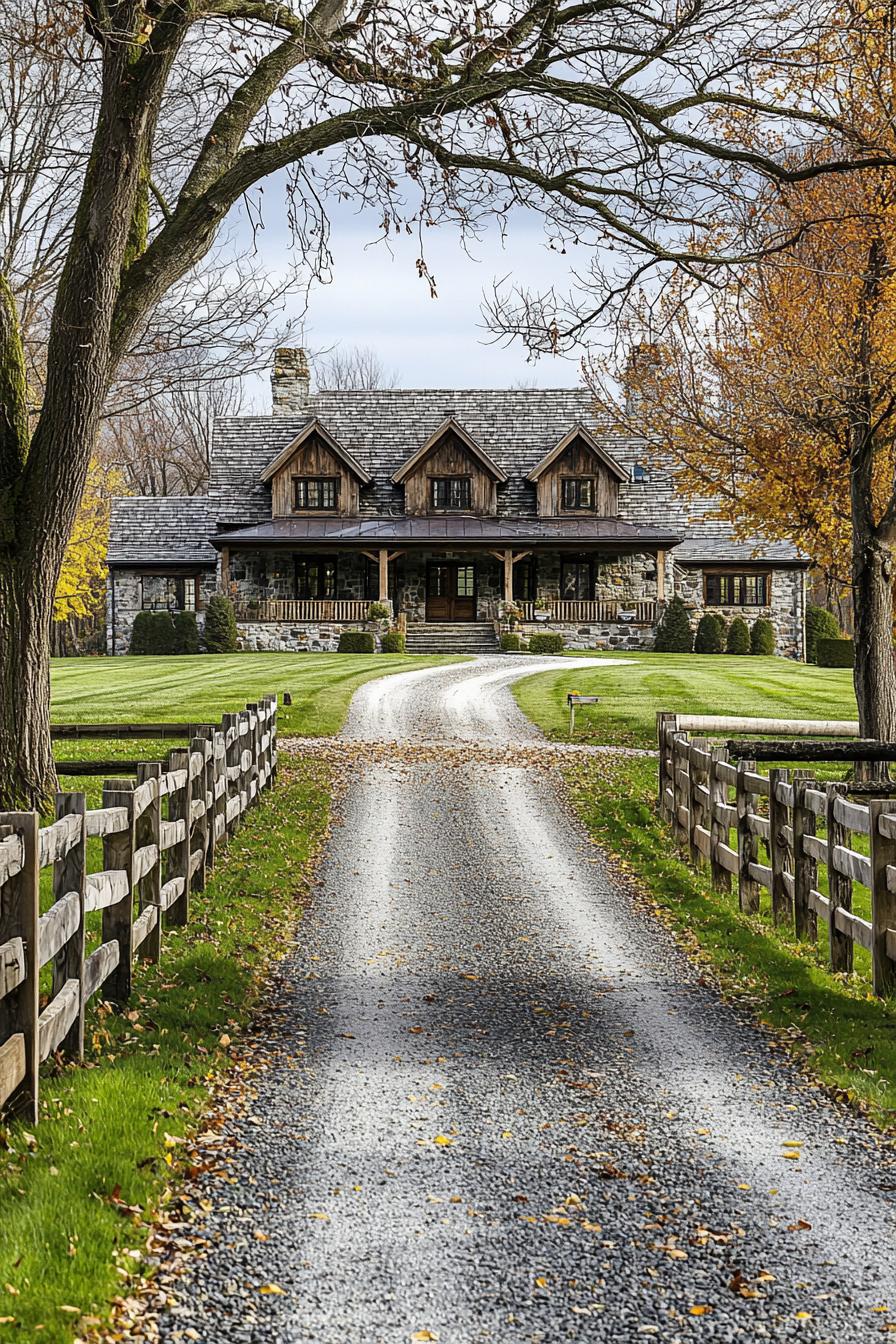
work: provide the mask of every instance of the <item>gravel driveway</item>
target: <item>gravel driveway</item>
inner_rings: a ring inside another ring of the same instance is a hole
[[[178,1303],[158,1324],[164,1340],[355,1344],[595,1341],[869,1341],[896,1330],[893,1154],[872,1131],[815,1091],[766,1039],[703,985],[660,926],[635,906],[560,801],[550,772],[452,757],[396,758],[360,769],[328,846],[314,902],[273,987],[273,1008],[259,1030],[257,1093],[245,1113],[223,1121],[230,1159],[226,1181],[210,1173],[192,1191],[193,1208],[211,1205],[185,1278],[171,1276]],[[505,686],[533,665],[486,658],[474,664],[386,677],[359,690],[345,731],[348,738],[533,738]]]

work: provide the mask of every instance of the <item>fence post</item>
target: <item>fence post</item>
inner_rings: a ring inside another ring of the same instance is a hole
[[[222,724],[226,743],[228,736],[232,739],[226,747],[225,764],[226,779],[225,802],[225,835],[235,831],[239,823],[239,809],[230,821],[227,820],[232,798],[239,797],[239,763],[240,757],[239,734],[239,715],[229,713],[222,716]]]
[[[249,703],[246,707],[249,718],[248,748],[251,756],[247,774],[247,805],[257,805],[260,801],[260,795],[258,745],[260,740],[258,711],[260,706],[256,703]],[[255,783],[255,794],[253,799],[251,786],[254,779]]]
[[[206,782],[209,746],[206,738],[197,736],[190,739],[190,752],[200,754],[202,758],[202,767],[198,774],[192,778],[191,791],[191,800],[201,798],[203,805],[203,811],[197,818],[195,827],[197,846],[201,854],[199,864],[193,878],[193,891],[204,891],[206,883],[206,874],[209,816],[209,810],[207,805]]]
[[[872,979],[874,993],[882,998],[896,991],[896,945],[896,931],[891,937],[889,930],[896,930],[896,895],[891,889],[888,868],[896,866],[896,838],[881,832],[880,819],[885,816],[891,822],[896,811],[896,799],[871,799],[869,803],[869,815],[872,917]]]
[[[227,780],[226,734],[218,728],[213,737],[214,769],[214,796],[212,834],[216,854],[219,845],[224,843],[226,836],[226,813],[228,793]]]
[[[810,892],[817,886],[817,861],[804,850],[803,835],[816,835],[816,815],[805,805],[805,796],[807,789],[815,787],[815,780],[795,772],[793,781],[794,793],[793,821],[794,877],[794,931],[798,938],[814,940],[817,936],[817,918],[809,903]]]
[[[184,837],[168,850],[170,856],[168,878],[183,877],[183,889],[181,895],[168,907],[168,922],[170,927],[186,926],[189,916],[191,839],[191,801],[192,795],[190,769],[190,750],[176,749],[168,754],[168,771],[186,771],[185,784],[169,793],[169,819],[173,821],[184,820]]]
[[[215,794],[215,728],[210,725],[202,725],[197,732],[204,743],[205,762],[202,782],[206,806],[205,817],[205,856],[206,872],[213,870],[215,855],[215,817],[216,813]]]
[[[239,768],[238,785],[238,790],[240,798],[240,818],[249,807],[249,780],[251,772],[251,756],[250,745],[251,741],[250,720],[250,713],[245,709],[238,714],[238,747],[237,760]],[[244,758],[247,752],[250,757],[247,763]]]
[[[77,893],[79,902],[79,922],[76,930],[54,958],[52,976],[52,993],[54,997],[70,979],[74,979],[83,987],[85,951],[86,838],[86,802],[84,793],[57,793],[55,803],[56,819],[72,815],[79,817],[79,838],[64,857],[54,863],[52,892],[54,902],[71,892]],[[85,1003],[80,996],[78,1015],[57,1048],[65,1058],[83,1059],[84,1050],[84,1023]]]
[[[688,734],[677,733],[673,736],[671,761],[673,793],[672,822],[674,835],[681,849],[689,843],[688,826],[680,820],[680,811],[687,809],[689,785],[682,779],[687,761]]]
[[[778,785],[786,787],[790,780],[790,772],[786,769],[774,768],[769,770],[769,837],[768,850],[772,872],[771,891],[771,902],[773,921],[778,924],[790,919],[791,903],[785,879],[791,857],[791,850],[787,840],[786,829],[789,824],[790,808],[778,798]]]
[[[103,836],[103,862],[106,870],[122,870],[126,873],[127,891],[120,900],[104,909],[102,915],[102,942],[118,941],[119,963],[107,980],[104,995],[109,1001],[122,1006],[129,998],[132,986],[134,901],[133,858],[135,846],[135,824],[133,804],[134,781],[130,779],[111,779],[104,782],[102,796],[103,808],[124,808],[128,814],[124,830]]]
[[[710,797],[710,831],[711,835],[710,852],[711,880],[713,888],[718,891],[730,894],[731,886],[731,875],[718,860],[718,846],[722,844],[728,845],[729,837],[729,828],[720,815],[720,809],[728,806],[728,787],[726,782],[720,778],[716,768],[719,763],[727,763],[727,753],[724,747],[712,747],[708,781]]]
[[[672,820],[672,813],[666,801],[666,789],[671,787],[674,795],[674,783],[671,771],[671,757],[669,735],[675,719],[675,715],[667,712],[657,712],[656,717],[659,758],[658,808],[661,817]]]
[[[159,784],[162,771],[161,762],[140,762],[137,768],[137,781],[138,785],[155,779],[156,785],[154,798],[137,819],[135,831],[135,846],[140,848],[146,845],[155,845],[158,853],[157,862],[138,884],[139,904],[140,911],[151,905],[156,908],[157,914],[155,927],[146,938],[141,955],[148,961],[156,963],[160,960],[161,950],[163,913],[161,906],[162,851],[160,841],[161,799]]]
[[[835,971],[850,973],[853,968],[853,939],[836,927],[836,911],[841,908],[850,911],[852,907],[852,880],[834,867],[834,850],[837,845],[849,848],[849,829],[835,818],[834,805],[837,798],[846,796],[849,787],[844,783],[829,783],[826,788],[826,800],[827,868],[830,906],[829,913],[829,939],[831,968]]]
[[[689,815],[689,839],[691,862],[698,868],[706,863],[706,857],[697,844],[696,833],[697,827],[705,828],[706,809],[699,793],[701,786],[705,786],[708,778],[706,769],[695,762],[695,753],[707,753],[709,744],[705,738],[691,738],[688,753],[689,769],[689,787],[688,791]]]
[[[758,862],[759,854],[759,838],[750,828],[750,819],[753,813],[752,796],[746,785],[745,774],[755,770],[755,762],[751,760],[740,760],[737,766],[736,799],[738,846],[738,892],[740,909],[747,913],[757,913],[760,907],[760,886],[750,874],[750,864]]]
[[[38,1090],[39,1044],[37,1026],[39,1011],[39,957],[38,934],[39,908],[39,818],[37,813],[0,813],[0,836],[8,827],[21,837],[24,854],[24,867],[0,888],[0,944],[12,939],[21,939],[25,975],[20,984],[0,1000],[0,1038],[4,1039],[0,1053],[0,1096],[9,1091],[2,1108],[7,1114],[20,1116],[33,1125],[38,1120]]]

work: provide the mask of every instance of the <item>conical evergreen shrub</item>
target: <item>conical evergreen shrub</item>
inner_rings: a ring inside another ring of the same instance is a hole
[[[775,652],[775,632],[771,622],[765,618],[759,618],[754,622],[750,634],[750,651],[753,656],[773,656]]]
[[[178,613],[174,619],[174,652],[181,654],[197,654],[199,650],[199,636],[197,622],[195,613],[191,611],[183,611]]]
[[[691,653],[693,649],[693,635],[687,609],[681,597],[675,596],[668,602],[658,625],[654,647],[657,652]]]
[[[701,618],[698,624],[694,644],[694,652],[701,654],[719,654],[723,652],[725,645],[725,623],[722,617],[716,613],[706,613]]]
[[[749,627],[743,617],[735,617],[730,624],[727,635],[726,650],[728,654],[739,655],[747,655],[751,652]]]
[[[204,636],[206,648],[209,653],[236,653],[238,637],[234,607],[230,599],[221,594],[215,594],[209,600],[206,612]]]

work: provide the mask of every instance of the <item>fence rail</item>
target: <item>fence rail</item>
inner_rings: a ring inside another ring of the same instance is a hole
[[[371,600],[347,599],[260,599],[256,604],[240,604],[236,613],[237,620],[247,622],[364,622],[368,620],[368,612]]]
[[[614,600],[571,600],[547,599],[549,605],[536,607],[535,601],[523,601],[518,604],[522,609],[525,621],[532,622],[536,620],[536,613],[556,622],[599,622],[655,625],[657,618],[657,602],[652,600],[641,600],[628,603]]]
[[[896,798],[871,798],[866,804],[849,800],[846,782],[818,783],[807,769],[770,768],[768,776],[758,773],[753,758],[730,759],[728,750],[682,729],[695,721],[663,713],[658,716],[660,813],[670,824],[680,846],[695,866],[708,866],[714,888],[729,893],[735,881],[740,908],[749,913],[759,912],[762,890],[768,891],[774,922],[790,924],[799,938],[816,941],[820,925],[826,925],[830,966],[837,972],[851,972],[855,944],[870,952],[873,990],[881,998],[896,993]],[[839,723],[800,724],[701,717],[695,725],[704,731],[775,732],[841,735],[854,725]],[[863,918],[852,909],[855,884],[869,890],[871,919]],[[864,761],[868,743],[857,741],[843,747],[853,760]],[[764,744],[755,743],[754,752],[761,753]],[[863,836],[861,850],[852,840]]]
[[[69,1060],[83,1058],[85,1012],[90,999],[101,992],[104,1000],[122,1006],[131,994],[134,959],[160,960],[164,927],[187,924],[191,892],[202,891],[218,849],[275,776],[277,757],[277,699],[272,696],[247,706],[242,713],[224,715],[220,726],[197,726],[187,748],[172,749],[165,762],[139,763],[135,778],[110,778],[104,782],[101,808],[87,809],[84,793],[58,793],[55,821],[41,828],[38,813],[0,813],[0,1110],[38,1120],[39,1066],[53,1054]],[[86,915],[101,911],[100,944],[87,953]],[[52,868],[52,904],[41,914],[40,874]],[[101,839],[102,866],[88,871],[88,839]],[[42,1007],[40,977],[46,965],[52,966],[50,990]]]

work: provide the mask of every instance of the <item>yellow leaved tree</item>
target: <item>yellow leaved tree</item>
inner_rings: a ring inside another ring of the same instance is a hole
[[[123,480],[119,470],[94,459],[89,468],[85,490],[66,550],[55,594],[53,611],[55,651],[71,651],[86,645],[99,648],[105,612],[106,557],[108,545],[111,496],[125,493]]]

